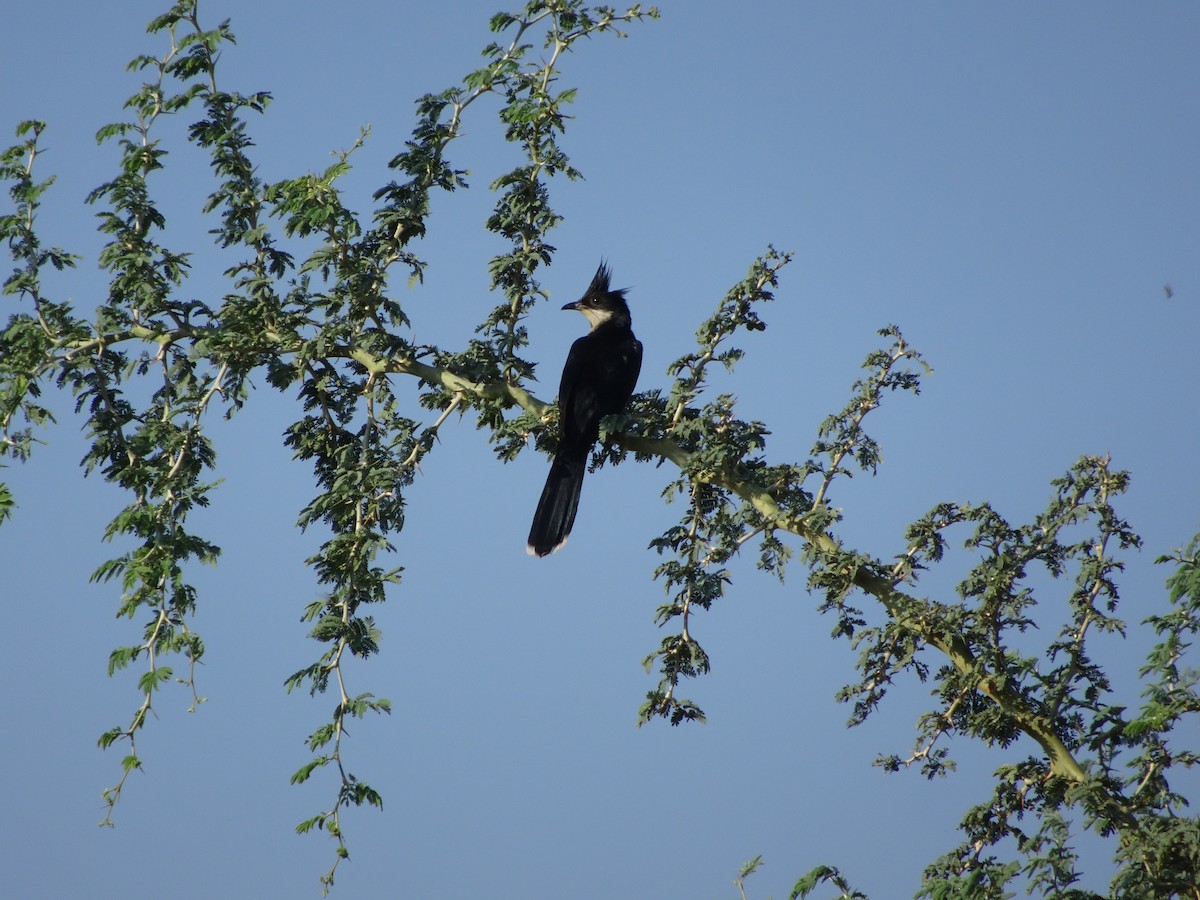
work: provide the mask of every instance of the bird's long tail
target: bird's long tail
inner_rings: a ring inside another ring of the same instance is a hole
[[[581,489],[586,468],[586,456],[560,455],[553,462],[533,519],[527,545],[527,553],[541,557],[553,553],[564,544],[571,531],[577,511]]]

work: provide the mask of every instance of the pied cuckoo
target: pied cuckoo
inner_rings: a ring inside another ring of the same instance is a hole
[[[626,290],[611,290],[609,266],[602,262],[581,300],[563,305],[562,310],[578,310],[590,323],[590,332],[573,343],[563,369],[559,391],[559,444],[530,528],[526,552],[541,557],[554,552],[564,545],[575,521],[581,488],[591,449],[598,439],[600,422],[605,416],[622,412],[632,395],[640,371],[643,347],[631,330],[631,316],[624,297]]]

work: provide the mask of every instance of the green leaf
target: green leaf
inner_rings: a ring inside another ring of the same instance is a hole
[[[160,666],[155,669],[145,672],[139,680],[138,684],[140,689],[147,693],[155,691],[161,686],[163,682],[170,680],[173,675],[173,671],[170,667],[164,666]]]
[[[295,830],[297,834],[305,834],[314,828],[323,829],[326,821],[328,817],[322,813],[296,825]]]
[[[125,735],[125,730],[118,726],[116,726],[111,729],[101,734],[97,742],[99,749],[106,749],[118,740]]]
[[[325,756],[320,756],[306,763],[302,766],[291,776],[290,784],[300,784],[306,782],[314,771],[318,768],[325,766],[329,761],[329,757]]]

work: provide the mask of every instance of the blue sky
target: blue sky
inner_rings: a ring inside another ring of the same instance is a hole
[[[646,348],[640,388],[668,387],[665,365],[689,349],[692,331],[768,242],[797,254],[732,380],[743,417],[767,421],[772,459],[804,459],[821,418],[841,406],[879,327],[895,321],[936,370],[919,398],[894,397],[873,422],[886,459],[876,479],[858,478],[835,493],[847,542],[885,558],[903,550],[903,527],[940,501],[989,500],[1013,521],[1029,520],[1050,498],[1049,482],[1083,453],[1109,454],[1135,477],[1119,508],[1146,540],[1122,581],[1129,622],[1163,609],[1165,570],[1150,563],[1200,528],[1195,340],[1200,331],[1200,7],[1188,2],[951,4],[720,3],[665,1],[661,21],[632,26],[628,41],[596,38],[567,61],[561,84],[580,87],[564,147],[587,180],[553,185],[559,254],[542,279],[555,298],[528,319],[543,399],[551,399],[566,349],[584,323],[556,307],[578,296],[603,255],[629,293],[636,331]],[[930,785],[914,773],[885,776],[869,765],[879,752],[905,752],[926,699],[920,686],[902,686],[867,725],[848,731],[833,692],[853,677],[851,649],[831,640],[798,566],[783,588],[740,561],[729,595],[695,623],[715,670],[687,691],[710,715],[706,726],[634,728],[635,711],[654,681],[639,664],[658,644],[652,539],[678,515],[655,499],[670,473],[632,464],[589,477],[572,542],[546,561],[527,558],[523,540],[547,463],[532,453],[501,467],[468,420],[446,429],[410,496],[409,526],[395,541],[406,579],[379,614],[383,654],[349,669],[352,689],[390,698],[394,715],[358,725],[346,750],[353,769],[385,794],[384,812],[353,811],[345,821],[353,861],[339,869],[335,896],[730,898],[739,865],[760,852],[767,866],[747,884],[752,896],[785,896],[797,876],[820,862],[837,866],[875,899],[912,895],[922,866],[956,843],[955,822],[988,792],[987,773],[1010,757],[961,746],[957,776]],[[195,572],[207,655],[199,686],[209,701],[189,716],[184,691],[166,692],[138,745],[147,770],[131,778],[113,830],[95,828],[120,755],[96,750],[95,738],[136,708],[135,674],[105,677],[108,651],[140,634],[139,624],[114,620],[115,588],[88,584],[88,574],[113,551],[99,537],[123,498],[76,467],[85,445],[68,406],[31,463],[3,471],[20,507],[0,535],[9,642],[0,659],[8,822],[1,858],[12,896],[313,896],[334,849],[325,836],[294,836],[292,826],[330,803],[331,783],[287,784],[334,699],[284,695],[282,680],[318,655],[298,616],[318,590],[301,563],[320,538],[291,527],[313,490],[311,474],[280,445],[295,408],[267,389],[230,423],[211,422],[224,484],[196,526],[225,550],[219,567]],[[272,91],[276,102],[254,130],[264,180],[320,169],[369,122],[373,133],[345,185],[361,211],[411,128],[413,98],[452,84],[476,66],[496,2],[322,2],[204,2],[208,23],[230,16],[239,41],[222,60],[229,88]],[[91,265],[101,244],[82,196],[112,175],[115,150],[91,140],[136,86],[124,62],[161,46],[141,29],[166,3],[48,0],[7,10],[0,45],[0,128],[34,116],[49,121],[42,172],[59,176],[42,217],[43,239],[87,256],[81,269],[49,283],[50,293],[91,309],[107,284]],[[450,158],[470,173],[471,190],[439,198],[421,254],[431,263],[421,290],[394,287],[422,340],[459,347],[488,308],[486,259],[503,248],[482,226],[493,200],[485,186],[515,162],[490,107],[478,103]],[[192,290],[221,292],[220,261],[204,266],[207,238],[193,214],[208,191],[203,161],[180,153],[158,185],[180,248],[198,252]],[[1130,705],[1148,637],[1137,628],[1104,657]],[[1044,595],[1051,617],[1063,590]]]

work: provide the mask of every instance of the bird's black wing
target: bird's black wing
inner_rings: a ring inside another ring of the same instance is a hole
[[[642,344],[627,331],[615,340],[597,333],[584,336],[574,342],[564,367],[559,393],[560,415],[560,452],[586,453],[598,438],[599,424],[604,416],[621,412],[632,394],[640,371],[642,356]]]

